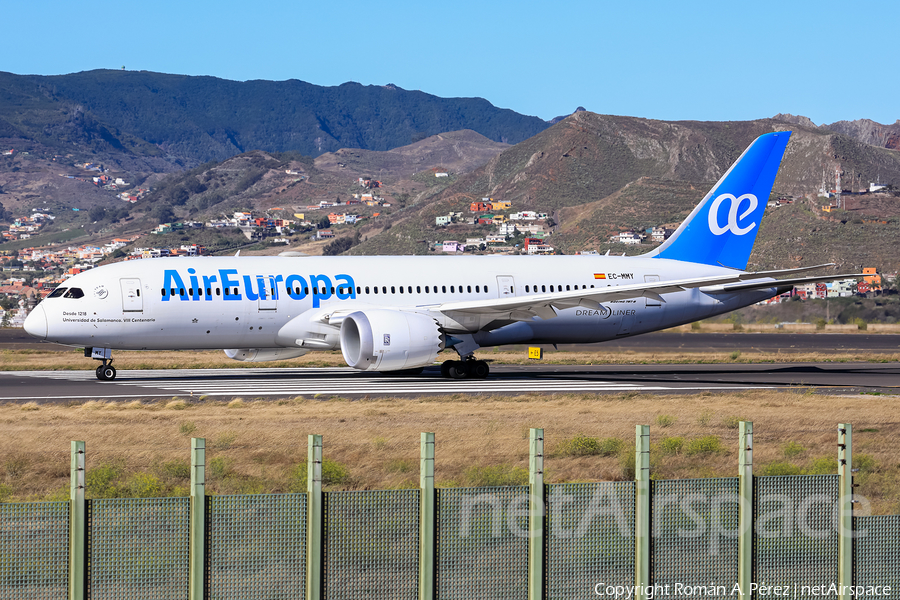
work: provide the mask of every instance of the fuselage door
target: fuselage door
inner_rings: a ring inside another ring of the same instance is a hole
[[[499,292],[499,298],[512,297],[516,295],[515,289],[514,276],[497,276],[497,280]]]
[[[277,291],[275,281],[275,277],[269,276],[262,280],[266,283],[260,286],[258,293],[258,311],[277,311]]]
[[[659,300],[652,298],[647,297],[645,300],[645,306],[650,307],[659,307],[663,304]],[[659,282],[661,278],[657,275],[644,275],[644,281],[648,283],[655,282]]]
[[[123,307],[123,312],[143,312],[143,299],[141,293],[141,283],[139,279],[135,278],[129,278],[127,279],[120,279],[120,283],[122,295]]]

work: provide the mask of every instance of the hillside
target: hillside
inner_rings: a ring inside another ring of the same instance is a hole
[[[313,156],[346,147],[382,151],[402,146],[442,132],[471,129],[496,142],[515,144],[550,126],[544,120],[497,108],[481,98],[441,98],[421,92],[404,90],[393,85],[365,86],[352,82],[329,88],[295,80],[238,82],[209,77],[184,76],[140,71],[97,70],[58,76],[30,76],[0,72],[0,137],[22,138],[60,147],[77,143],[97,151],[116,151],[144,156],[162,156],[192,164],[223,159],[252,150],[275,152],[291,151]]]
[[[745,122],[665,122],[578,112],[550,128],[504,152],[422,204],[398,213],[389,230],[362,243],[351,252],[373,254],[429,252],[427,241],[464,238],[485,233],[476,227],[459,225],[443,228],[435,227],[435,216],[466,209],[470,202],[486,196],[513,202],[511,211],[532,210],[550,212],[557,225],[550,243],[565,252],[588,249],[645,252],[652,246],[625,247],[607,242],[609,236],[620,231],[653,226],[674,226],[682,220],[754,138],[769,131],[789,129],[777,119]],[[769,210],[761,225],[759,242],[750,264],[754,267],[785,267],[833,261],[852,270],[864,265],[895,272],[900,266],[895,249],[900,243],[896,198],[889,196],[875,206],[855,207],[851,198],[847,211],[823,213],[817,196],[825,175],[832,177],[836,166],[859,174],[859,181],[900,182],[900,152],[871,146],[833,132],[796,125],[772,194],[797,197],[796,203]]]

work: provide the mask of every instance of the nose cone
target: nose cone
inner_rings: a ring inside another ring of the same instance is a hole
[[[47,336],[47,320],[43,305],[39,304],[31,312],[26,318],[24,322],[24,328],[27,333],[32,336],[44,340]]]

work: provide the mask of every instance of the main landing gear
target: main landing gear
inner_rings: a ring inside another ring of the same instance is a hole
[[[107,348],[85,348],[85,357],[89,357],[98,360],[102,361],[102,364],[96,368],[96,376],[98,380],[105,381],[110,381],[115,379],[117,374],[116,369],[112,365],[111,349]]]
[[[488,363],[482,360],[477,360],[473,357],[469,357],[464,360],[449,360],[442,363],[441,368],[441,376],[456,379],[464,379],[468,378],[477,379],[484,379],[488,377],[490,369]]]

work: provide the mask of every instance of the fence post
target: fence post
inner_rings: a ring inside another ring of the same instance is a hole
[[[853,544],[853,481],[852,458],[852,424],[843,422],[839,427],[838,445],[839,499],[839,553],[838,558],[839,600],[851,600],[849,586],[853,585],[853,564],[852,560]]]
[[[651,540],[650,523],[651,502],[650,491],[650,427],[646,425],[636,425],[635,472],[636,488],[635,525],[635,600],[647,600],[647,588],[650,584],[650,544]]]
[[[206,548],[206,508],[205,475],[206,462],[205,457],[205,438],[191,438],[191,474],[190,507],[189,594],[190,600],[203,600],[204,596]]]
[[[69,561],[69,600],[84,600],[86,593],[86,506],[85,493],[86,489],[85,452],[85,441],[71,441],[70,500]]]
[[[322,599],[323,555],[323,509],[322,476],[323,443],[321,435],[308,435],[307,483],[307,509],[308,513],[307,530],[307,557],[306,600],[318,600]]]
[[[750,585],[752,580],[753,530],[753,422],[741,421],[739,425],[739,489],[738,548],[738,582],[742,598],[750,599]]]
[[[420,439],[420,467],[419,558],[419,600],[430,600],[434,598],[435,588],[435,551],[436,543],[435,520],[435,496],[434,473],[435,447],[435,434],[423,432]]]
[[[544,429],[530,428],[529,488],[529,501],[528,600],[542,600],[544,591],[544,567],[545,517],[544,457]]]

